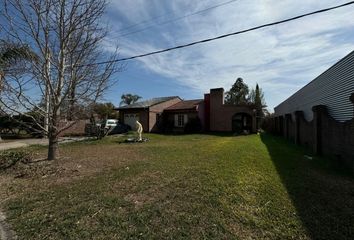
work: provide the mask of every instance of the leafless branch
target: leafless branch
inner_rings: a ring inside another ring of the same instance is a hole
[[[71,119],[69,125],[79,119],[84,109],[90,109],[93,103],[102,97],[105,91],[114,83],[113,76],[125,67],[114,62],[103,65],[97,65],[91,64],[98,61],[112,59],[117,56],[118,51],[112,54],[103,51],[103,41],[107,34],[106,28],[101,24],[100,20],[104,13],[106,5],[106,0],[3,0],[0,4],[0,19],[2,23],[0,37],[16,43],[28,44],[38,56],[37,61],[31,63],[30,68],[25,68],[25,72],[8,74],[4,88],[0,93],[2,97],[0,101],[6,111],[30,116],[29,112],[35,112],[46,119],[44,123],[33,117],[32,119],[38,123],[50,140],[48,158],[54,159],[59,134],[66,126],[59,128],[59,123],[63,117]]]

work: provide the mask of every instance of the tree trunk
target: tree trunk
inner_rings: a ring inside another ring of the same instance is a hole
[[[58,137],[56,136],[50,136],[49,139],[48,154],[47,159],[50,160],[56,160],[58,156]]]
[[[56,114],[55,113],[51,120],[49,127],[49,130],[48,139],[49,137],[48,153],[47,159],[50,160],[56,160],[58,156],[58,134],[57,130],[58,128],[57,123],[58,115]]]

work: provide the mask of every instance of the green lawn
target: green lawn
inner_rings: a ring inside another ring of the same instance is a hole
[[[21,239],[354,239],[354,179],[339,171],[331,170],[331,166],[327,160],[315,158],[311,160],[304,158],[306,151],[279,138],[266,135],[255,135],[238,137],[213,135],[196,135],[176,136],[148,135],[150,142],[139,144],[119,144],[120,138],[110,138],[95,142],[78,143],[62,146],[61,153],[62,159],[54,163],[43,163],[39,166],[33,167],[35,174],[14,178],[15,172],[4,173],[0,181],[0,195],[4,200],[0,204],[8,217],[8,221]],[[36,148],[40,152],[45,150]]]

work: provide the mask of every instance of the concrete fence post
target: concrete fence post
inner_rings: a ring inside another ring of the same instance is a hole
[[[322,119],[324,115],[327,111],[327,107],[324,105],[319,105],[312,107],[313,115],[313,150],[314,154],[321,155],[322,153]]]
[[[299,145],[301,144],[300,141],[300,119],[303,115],[303,111],[295,111],[295,144]]]

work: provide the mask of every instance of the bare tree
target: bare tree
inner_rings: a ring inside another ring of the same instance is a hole
[[[57,158],[58,146],[58,137],[61,132],[75,123],[75,105],[90,108],[102,95],[113,82],[112,75],[121,70],[122,66],[111,60],[117,57],[117,51],[110,55],[102,50],[103,45],[106,34],[106,28],[100,23],[106,6],[106,0],[3,0],[0,9],[3,9],[0,20],[3,24],[3,31],[9,39],[16,42],[29,44],[39,57],[38,62],[33,62],[26,75],[12,75],[4,84],[4,88],[0,101],[6,108],[8,112],[13,112],[22,114],[32,118],[38,126],[49,138],[48,159],[52,160]],[[64,125],[60,124],[60,120],[66,115],[71,120]],[[39,118],[33,117],[29,112],[35,111]],[[44,123],[37,120],[44,119]],[[100,65],[96,62],[105,62]]]

